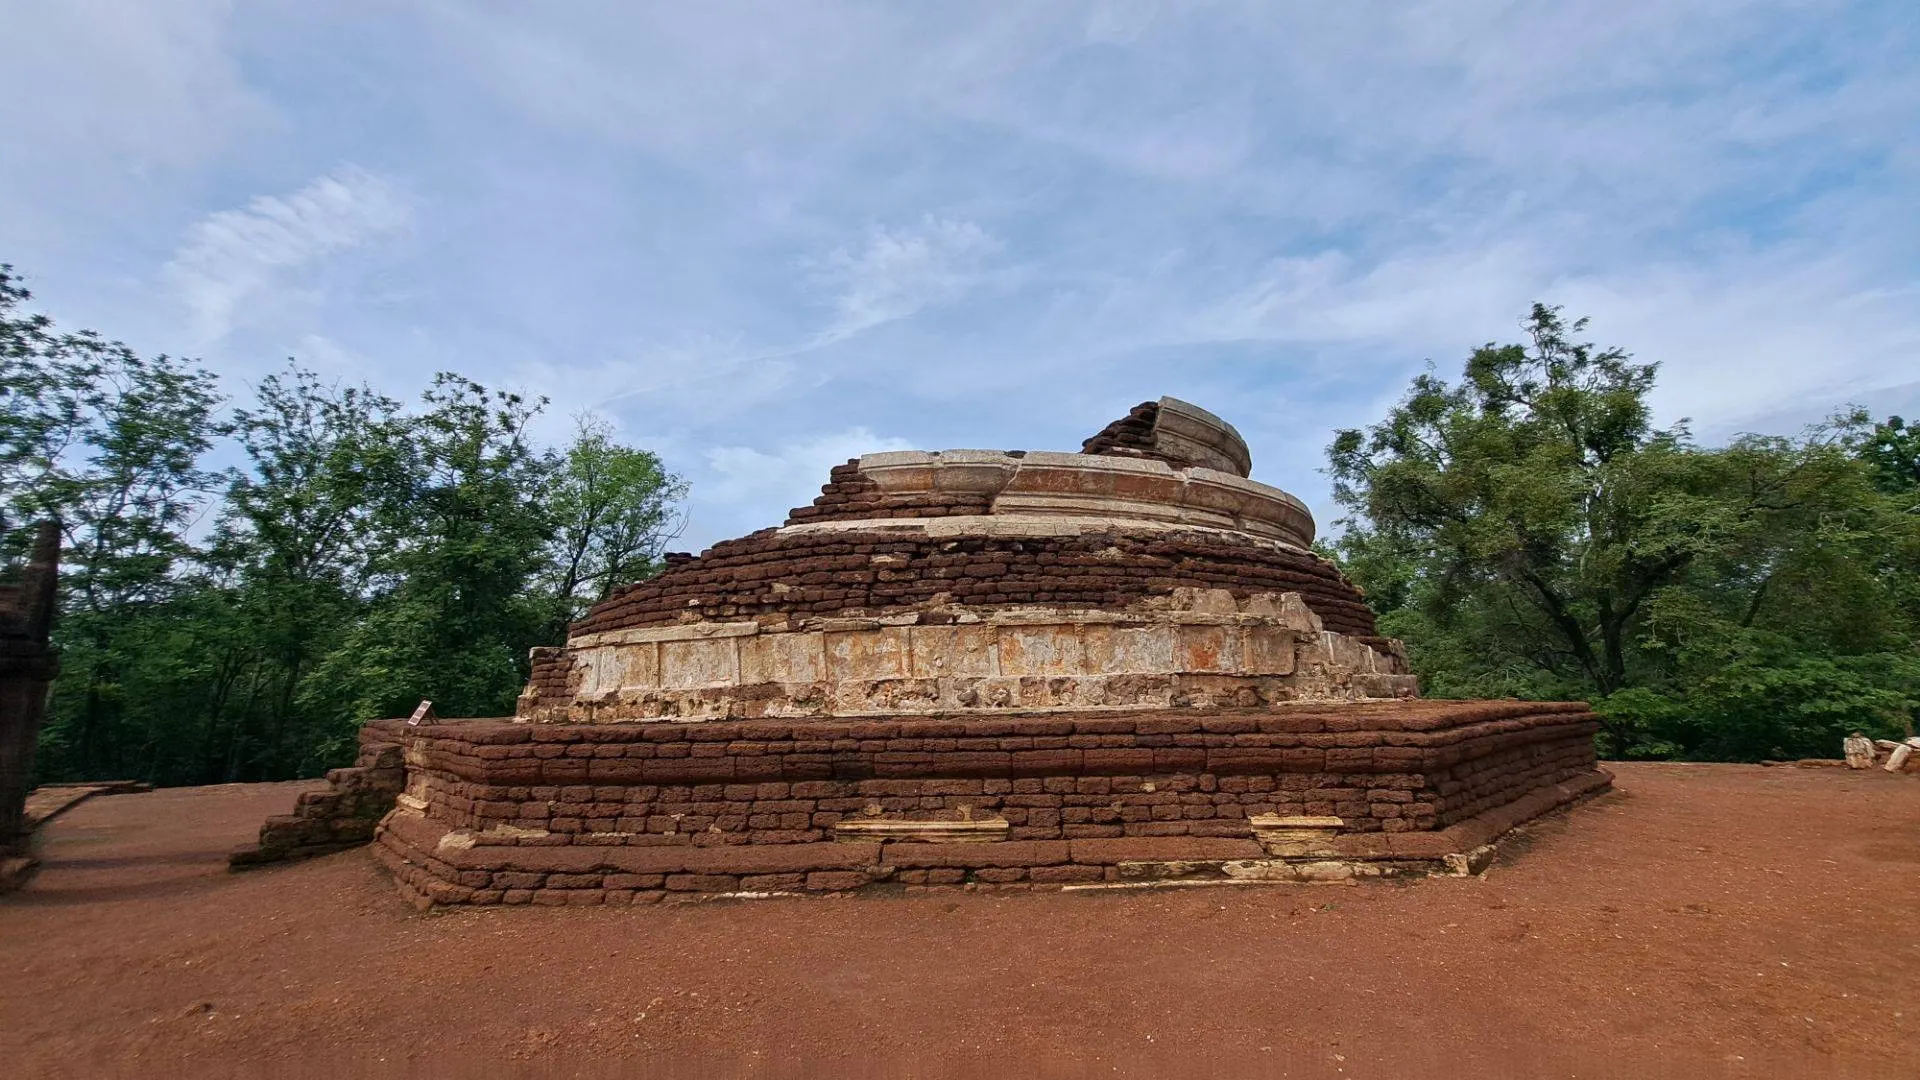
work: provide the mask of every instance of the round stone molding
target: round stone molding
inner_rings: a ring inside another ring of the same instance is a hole
[[[858,458],[858,474],[874,482],[880,495],[961,494],[990,499],[992,516],[1098,518],[1228,530],[1277,540],[1305,550],[1311,544],[1316,526],[1302,501],[1284,491],[1228,472],[1202,467],[1175,468],[1158,460],[1067,453],[948,450],[884,452]]]

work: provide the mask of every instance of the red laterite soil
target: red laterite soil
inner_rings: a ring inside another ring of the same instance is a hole
[[[1767,1077],[1920,1077],[1920,781],[1835,768],[1621,764],[1616,792],[1525,829],[1484,878],[1093,893],[967,894],[707,902],[618,909],[490,908],[416,914],[363,851],[235,876],[223,856],[307,784],[231,786],[93,798],[45,829],[42,871],[23,891],[0,900],[0,1077],[765,1076]]]

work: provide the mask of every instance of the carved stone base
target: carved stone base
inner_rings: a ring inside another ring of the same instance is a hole
[[[1418,689],[1397,643],[1330,632],[1297,593],[1257,593],[1238,599],[1227,589],[1178,588],[1171,595],[1113,611],[1032,605],[983,611],[942,607],[878,617],[785,618],[622,629],[575,636],[566,648],[567,690],[563,695],[529,691],[519,714],[538,721],[599,722],[668,718],[709,719],[848,717],[1255,705],[1297,701],[1345,701],[1413,697]]]

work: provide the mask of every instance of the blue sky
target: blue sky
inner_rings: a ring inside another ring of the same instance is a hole
[[[1331,519],[1321,456],[1333,429],[1376,420],[1428,358],[1450,374],[1475,344],[1509,339],[1536,298],[1594,318],[1593,336],[1663,364],[1658,410],[1712,439],[1743,430],[1792,431],[1845,403],[1920,414],[1920,4],[1698,0],[1527,3],[571,3],[0,0],[0,92],[11,105],[0,149],[0,253],[65,325],[96,327],[143,350],[203,357],[234,393],[285,358],[409,397],[442,368],[551,397],[545,437],[561,439],[580,410],[598,411],[693,482],[686,547],[771,524],[813,495],[830,464],[868,450],[960,447],[1069,449],[1135,402],[1172,393],[1226,416],[1250,441],[1257,478],[1290,489]]]

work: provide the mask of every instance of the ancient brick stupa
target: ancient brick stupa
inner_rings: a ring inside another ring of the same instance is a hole
[[[1248,448],[1230,424],[1182,401],[1140,405],[1071,453],[969,450],[872,454],[835,468],[820,497],[779,526],[674,559],[660,576],[616,593],[573,627],[565,648],[539,650],[514,719],[371,725],[364,742],[404,748],[405,786],[376,848],[421,903],[589,903],[648,901],[666,895],[935,885],[1108,887],[1172,880],[1316,880],[1469,867],[1507,827],[1606,785],[1591,742],[1598,724],[1582,703],[1420,701],[1400,643],[1380,637],[1362,594],[1311,550],[1313,519],[1292,495],[1251,480]]]

